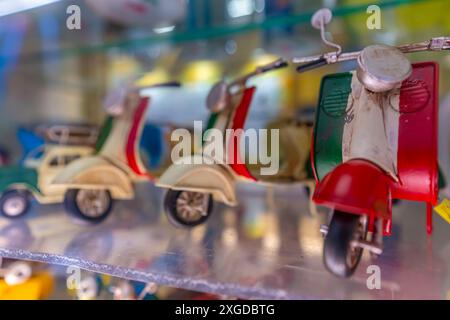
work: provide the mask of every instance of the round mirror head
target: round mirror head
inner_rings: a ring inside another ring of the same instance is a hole
[[[378,93],[388,91],[393,89],[411,75],[412,71],[412,67],[410,62],[400,50],[394,47],[385,45],[372,45],[367,47],[363,50],[358,58],[357,77],[364,87],[370,91]]]
[[[221,111],[227,107],[229,101],[228,86],[224,81],[219,81],[221,82],[216,83],[211,89],[207,97],[207,102],[206,100],[207,107],[210,111],[216,113]]]
[[[15,262],[8,266],[7,271],[4,278],[5,282],[9,285],[17,285],[25,282],[30,278],[32,274],[32,270],[30,265],[26,263],[22,262]]]
[[[332,11],[327,8],[323,8],[315,12],[311,19],[311,25],[315,28],[320,30],[322,23],[324,26],[332,21]]]

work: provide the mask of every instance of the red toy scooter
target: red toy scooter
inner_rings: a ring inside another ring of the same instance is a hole
[[[314,131],[311,158],[316,181],[316,189],[313,196],[313,201],[333,209],[333,215],[329,226],[324,226],[321,231],[326,234],[323,252],[324,264],[331,273],[345,278],[353,274],[360,260],[364,248],[375,254],[382,254],[382,237],[391,233],[393,199],[420,201],[427,203],[427,232],[432,232],[432,207],[437,203],[438,190],[437,137],[438,111],[438,64],[431,62],[426,62],[411,64],[404,54],[412,52],[446,50],[450,49],[450,38],[442,37],[419,43],[398,47],[375,45],[367,47],[360,52],[341,53],[341,47],[328,41],[324,38],[324,25],[331,20],[331,12],[323,8],[313,16],[312,25],[320,29],[324,42],[337,48],[337,51],[313,57],[294,59],[294,63],[304,63],[297,68],[301,72],[327,64],[356,59],[358,64],[357,71],[326,76],[323,80]]]

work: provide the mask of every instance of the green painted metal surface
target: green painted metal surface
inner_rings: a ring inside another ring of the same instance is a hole
[[[99,152],[102,148],[108,137],[111,131],[113,123],[113,118],[112,116],[108,116],[105,120],[100,131],[97,142],[95,148],[96,152]]]
[[[314,165],[318,179],[320,180],[340,163],[342,163],[342,138],[345,121],[345,112],[347,105],[348,97],[351,91],[351,87],[352,73],[341,73],[331,75],[324,77],[322,81],[314,131],[314,158],[313,156]]]
[[[0,193],[1,193],[11,188],[12,185],[16,184],[20,184],[24,185],[32,191],[35,192],[39,192],[38,185],[38,175],[36,170],[32,168],[28,168],[19,166],[7,166],[3,167],[0,167]]]
[[[445,188],[447,186],[447,182],[441,168],[438,163],[438,188],[441,189]]]
[[[212,113],[209,117],[208,121],[207,126],[203,133],[203,138],[205,138],[205,134],[207,130],[214,128],[217,122],[217,121],[219,114],[220,113]],[[202,142],[203,147],[204,146],[206,141],[204,139]]]

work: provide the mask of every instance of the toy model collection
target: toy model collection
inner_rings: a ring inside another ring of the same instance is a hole
[[[392,203],[394,199],[421,201],[427,204],[426,224],[428,233],[432,233],[432,210],[438,199],[437,120],[438,92],[438,64],[431,62],[410,63],[404,54],[423,51],[450,50],[450,37],[438,37],[427,41],[396,47],[384,45],[371,45],[359,52],[343,53],[339,45],[332,43],[325,38],[324,26],[331,21],[331,10],[321,9],[312,17],[312,25],[321,31],[322,41],[338,50],[316,56],[293,59],[299,73],[329,64],[357,59],[358,66],[355,71],[326,76],[322,81],[311,150],[311,163],[317,188],[312,187],[312,201],[333,209],[330,225],[322,226],[321,231],[326,235],[323,253],[324,264],[329,271],[338,276],[347,277],[353,274],[365,249],[376,255],[382,254],[382,238],[391,234],[392,226]],[[211,214],[213,199],[232,205],[236,205],[235,185],[236,181],[258,181],[245,165],[236,160],[239,156],[239,137],[233,136],[232,151],[225,140],[221,159],[196,159],[196,157],[212,158],[216,155],[201,154],[174,163],[159,179],[156,185],[170,189],[166,194],[165,207],[169,220],[177,226],[191,227],[204,223]],[[256,88],[246,85],[248,80],[256,75],[287,66],[286,62],[281,59],[260,68],[229,84],[222,82],[215,85],[208,95],[207,106],[213,113],[210,127],[235,130],[242,129]],[[234,157],[231,162],[227,157]]]
[[[326,76],[322,82],[311,155],[317,185],[312,201],[334,209],[330,224],[321,229],[326,235],[323,254],[325,266],[334,274],[344,277],[350,276],[355,270],[360,260],[364,248],[375,254],[382,253],[382,236],[392,234],[392,199],[401,199],[425,202],[427,206],[426,224],[428,233],[432,233],[432,210],[438,199],[438,161],[437,157],[438,133],[438,64],[431,62],[410,63],[404,54],[423,51],[450,50],[450,37],[441,37],[422,42],[396,47],[384,45],[371,45],[359,52],[342,53],[341,47],[326,40],[324,36],[324,26],[331,21],[331,11],[323,8],[312,17],[312,25],[320,30],[324,42],[338,50],[318,56],[294,59],[294,63],[303,63],[296,70],[302,72],[328,64],[357,59],[357,71]]]
[[[357,41],[349,38],[358,33],[352,19],[338,25],[339,36],[326,31],[336,13],[343,16],[359,13],[360,7],[323,9],[300,16],[291,15],[296,9],[287,1],[223,1],[229,20],[251,21],[248,25],[213,26],[206,7],[201,24],[193,14],[199,7],[195,1],[86,0],[79,3],[93,14],[93,24],[112,43],[98,45],[98,74],[70,98],[58,93],[54,97],[76,101],[68,116],[39,118],[41,110],[26,115],[20,125],[0,127],[18,138],[19,144],[3,142],[0,148],[0,299],[46,299],[54,285],[53,275],[36,267],[38,262],[74,265],[92,273],[67,290],[75,299],[158,300],[168,296],[165,286],[206,292],[216,299],[242,294],[243,299],[258,297],[268,298],[303,297],[366,297],[384,298],[404,289],[394,283],[410,255],[390,254],[391,243],[404,245],[406,235],[413,239],[407,250],[416,251],[416,237],[427,246],[421,252],[441,251],[429,260],[448,265],[449,238],[437,220],[433,223],[434,210],[450,224],[450,187],[445,185],[450,176],[450,126],[440,130],[450,112],[450,93],[440,108],[448,81],[450,37],[431,35],[449,30],[438,27],[406,36],[386,32]],[[377,261],[392,263],[382,281],[387,293],[367,293],[361,274],[367,264]],[[219,37],[221,54],[231,60],[229,71],[216,56],[197,63],[204,51],[203,40]],[[233,40],[234,33],[251,31],[271,14],[282,17],[261,25],[263,32],[252,52],[250,44]],[[47,234],[57,223],[60,243],[71,243],[70,250],[42,250],[55,244]],[[4,105],[20,105],[20,89],[10,91]],[[105,255],[90,261],[93,250],[83,245],[90,240]],[[151,69],[131,85],[113,86],[129,78],[135,79],[144,67]],[[298,31],[306,34],[300,47],[289,38]],[[78,76],[83,80],[93,75],[87,62]],[[426,229],[422,237],[401,224],[405,223]],[[172,111],[184,104],[198,108],[193,113]],[[312,27],[290,29],[306,16]],[[52,206],[63,209],[70,216],[47,214]],[[131,58],[114,47],[135,48]],[[66,52],[90,55],[92,50],[74,48]],[[194,40],[199,41],[188,50],[176,48]],[[57,78],[45,63],[46,73],[42,78]],[[97,101],[107,91],[102,111]],[[91,116],[92,124],[74,122]],[[48,206],[34,213],[34,203]],[[135,40],[149,28],[150,37]],[[51,90],[34,84],[36,92]],[[317,54],[321,45],[332,49]],[[346,53],[341,45],[358,50]],[[186,85],[168,81],[179,78]],[[290,288],[297,280],[303,287]],[[399,1],[387,1],[388,9]],[[133,47],[148,44],[144,51]],[[417,217],[405,219],[413,210]],[[2,257],[12,259],[2,266]],[[435,272],[440,264],[429,267]],[[316,292],[303,293],[313,287]]]

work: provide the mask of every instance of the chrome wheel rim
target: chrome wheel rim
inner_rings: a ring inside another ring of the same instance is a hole
[[[85,216],[92,218],[97,218],[101,216],[106,212],[109,205],[110,200],[106,191],[102,190],[79,190],[76,197],[76,202],[79,209]]]
[[[19,196],[16,196],[6,199],[3,205],[3,210],[6,215],[13,217],[18,216],[23,213],[26,207],[26,201],[23,197]]]
[[[347,257],[347,261],[348,265],[352,268],[356,266],[363,249],[359,247],[352,245],[353,240],[349,244],[349,247]],[[365,240],[366,231],[367,227],[367,216],[362,215],[358,220],[358,224],[356,232],[355,231],[353,239],[355,241],[361,240]]]
[[[26,263],[22,262],[14,262],[8,269],[8,270],[5,275],[5,282],[10,285],[17,285],[23,283],[28,280],[31,276],[32,271],[30,266]]]
[[[188,222],[195,222],[208,215],[207,208],[208,207],[209,195],[204,193],[195,192],[187,191],[182,191],[176,201],[176,210],[178,215],[183,221]]]

